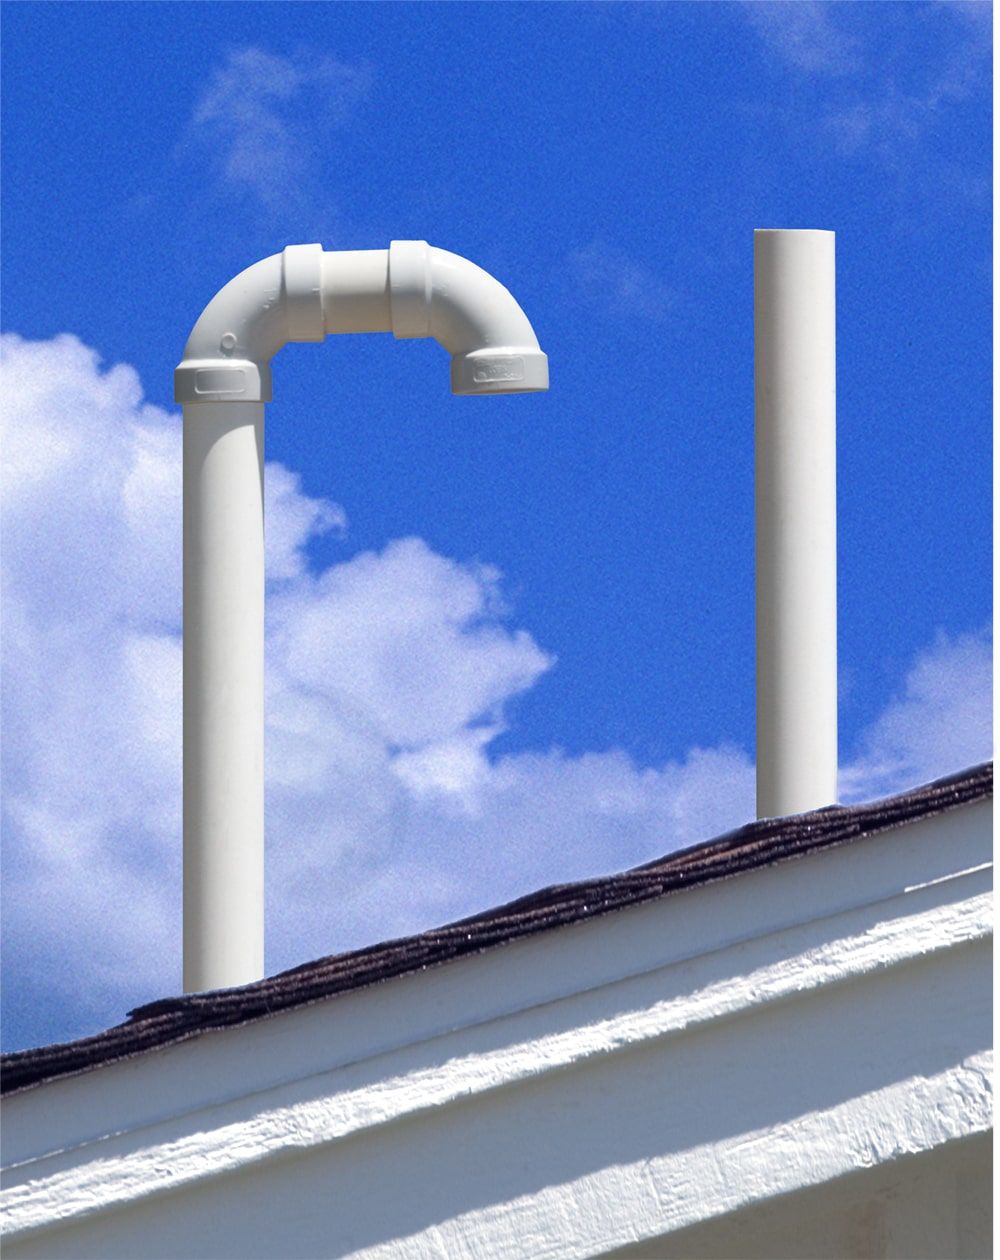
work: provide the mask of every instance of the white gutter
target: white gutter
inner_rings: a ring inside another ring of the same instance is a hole
[[[420,241],[393,242],[388,250],[326,252],[318,245],[293,246],[242,271],[215,296],[197,321],[175,374],[175,397],[184,409],[184,982],[186,992],[244,984],[263,976],[263,691],[264,613],[263,404],[271,400],[270,358],[289,341],[322,341],[328,334],[347,332],[392,332],[396,338],[434,337],[450,352],[452,391],[457,394],[517,393],[548,389],[548,361],[519,305],[498,281],[465,259]]]
[[[755,299],[757,730],[757,817],[797,814],[835,802],[837,785],[836,438],[835,343],[835,234],[827,231],[756,230],[754,239]]]

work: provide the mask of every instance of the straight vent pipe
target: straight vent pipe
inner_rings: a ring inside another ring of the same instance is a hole
[[[175,399],[183,405],[184,662],[183,666],[184,988],[188,992],[237,986],[261,978],[264,968],[264,705],[264,529],[263,494],[264,404],[271,400],[271,359],[287,342],[317,342],[334,333],[390,332],[398,339],[433,337],[451,353],[451,392],[472,395],[528,392],[548,389],[548,362],[523,311],[502,284],[468,260],[420,241],[395,241],[388,250],[326,252],[318,245],[297,245],[252,265],[223,287],[198,318],[175,374]]]
[[[757,736],[757,816],[763,818],[803,812],[834,803],[837,791],[837,689],[835,336],[835,234],[829,231],[757,230],[754,239]]]
[[[184,575],[183,708],[183,852],[184,986],[188,992],[243,984],[263,976],[264,850],[263,804],[264,550],[263,481],[264,404],[260,402],[185,403],[183,411],[183,551]]]

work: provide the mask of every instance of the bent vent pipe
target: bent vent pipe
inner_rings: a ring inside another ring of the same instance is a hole
[[[263,788],[264,552],[263,479],[264,405],[272,399],[271,359],[287,342],[318,342],[335,333],[392,332],[396,338],[434,337],[451,355],[451,391],[465,395],[531,392],[548,389],[548,364],[529,322],[506,287],[468,260],[420,241],[395,241],[388,250],[326,252],[318,245],[296,245],[252,265],[226,284],[199,316],[175,373],[175,399],[183,405],[184,661],[183,665],[184,989],[189,992],[237,986],[261,978],[264,968],[264,792]]]

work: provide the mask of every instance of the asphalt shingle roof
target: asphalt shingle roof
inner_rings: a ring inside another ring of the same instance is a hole
[[[245,986],[160,999],[132,1010],[125,1022],[88,1038],[7,1054],[0,1061],[0,1083],[4,1094],[170,1045],[208,1031],[238,1025],[444,963],[531,935],[666,896],[689,888],[868,837],[992,795],[993,771],[990,762],[885,800],[854,806],[833,806],[804,814],[754,822],[713,840],[678,851],[616,875],[548,887],[501,906],[428,932],[313,961]]]

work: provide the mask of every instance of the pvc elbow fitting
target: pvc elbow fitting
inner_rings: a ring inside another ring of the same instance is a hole
[[[462,395],[537,391],[548,389],[548,363],[528,320],[510,292],[492,276],[464,258],[420,241],[393,241],[389,251],[392,328],[395,338],[433,337],[452,354],[451,380],[453,393]]]
[[[418,241],[393,242],[389,250],[324,252],[319,245],[295,245],[246,269],[220,290],[196,323],[174,376],[177,402],[271,401],[270,359],[286,343],[318,341],[333,333],[390,331],[399,339],[433,336],[452,354],[452,391],[457,394],[486,394],[536,391],[548,389],[548,364],[529,322],[508,290],[489,274],[463,258]]]

